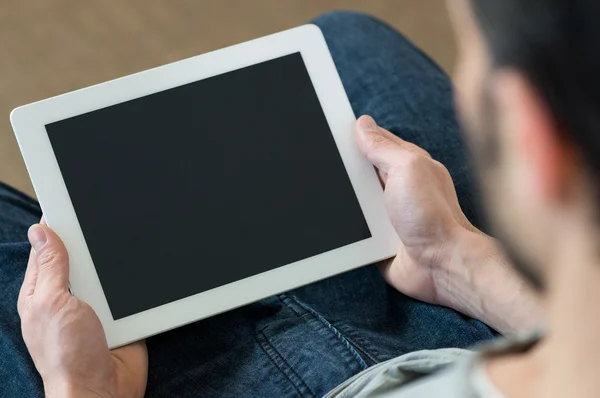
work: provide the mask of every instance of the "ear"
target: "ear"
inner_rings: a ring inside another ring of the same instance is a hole
[[[492,84],[492,95],[497,107],[497,121],[505,151],[510,152],[506,155],[511,161],[511,167],[519,168],[517,172],[530,194],[537,196],[538,202],[548,203],[561,200],[564,196],[575,169],[573,151],[563,138],[560,129],[552,116],[546,104],[526,78],[516,71],[504,70],[497,73]]]

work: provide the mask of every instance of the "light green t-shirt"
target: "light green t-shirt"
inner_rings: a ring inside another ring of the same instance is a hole
[[[487,376],[482,365],[482,358],[488,355],[501,355],[509,353],[528,351],[539,340],[540,334],[536,333],[534,337],[530,334],[524,337],[512,339],[501,339],[473,351],[458,349],[447,349],[420,351],[412,353],[381,363],[363,371],[331,391],[326,397],[331,398],[353,397],[404,398],[503,398],[501,394]]]

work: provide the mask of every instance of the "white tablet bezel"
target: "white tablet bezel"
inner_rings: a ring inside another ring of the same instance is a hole
[[[355,117],[320,29],[312,24],[300,27],[205,54],[17,108],[11,114],[11,121],[30,176],[48,225],[56,231],[67,247],[70,259],[70,283],[73,294],[91,305],[102,322],[109,346],[113,348],[198,320],[349,270],[393,256],[397,249],[398,239],[384,209],[383,191],[373,168],[358,151],[353,136]],[[92,111],[283,56],[300,51],[371,232],[371,238],[173,302],[115,321],[112,316],[46,131],[45,125]]]

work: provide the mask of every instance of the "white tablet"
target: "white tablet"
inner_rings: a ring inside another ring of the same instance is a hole
[[[382,189],[372,166],[359,153],[353,137],[355,118],[322,34],[316,26],[308,25],[17,108],[11,113],[11,121],[48,225],[64,240],[70,256],[70,283],[73,294],[91,305],[101,320],[110,348],[119,346],[277,294],[352,269],[393,256],[397,248],[397,237],[385,211]]]

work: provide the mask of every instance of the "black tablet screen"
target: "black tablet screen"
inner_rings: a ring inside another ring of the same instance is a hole
[[[114,320],[121,318],[365,239],[371,235],[300,53],[297,53],[49,124],[46,128]]]

